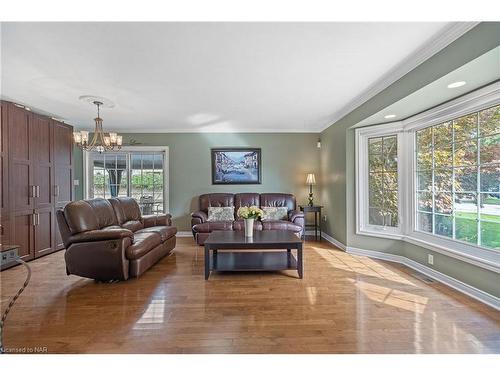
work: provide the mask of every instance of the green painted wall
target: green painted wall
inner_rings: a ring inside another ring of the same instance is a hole
[[[400,79],[322,132],[321,168],[323,178],[322,193],[327,221],[322,223],[324,231],[347,246],[391,253],[404,256],[426,265],[426,255],[432,251],[401,241],[356,235],[355,210],[355,147],[354,130],[350,128],[362,120],[390,105],[492,49],[500,45],[500,22],[480,24]],[[494,295],[500,297],[500,275],[440,254],[435,254],[434,269]]]
[[[131,138],[147,146],[169,146],[169,154],[170,190],[169,194],[170,208],[174,223],[180,231],[190,231],[190,213],[198,208],[198,202],[197,197],[201,194],[211,192],[283,192],[296,194],[298,203],[307,203],[308,188],[305,183],[307,173],[314,173],[319,177],[319,163],[320,151],[316,146],[318,134],[308,133],[262,133],[258,134],[250,133],[171,133],[137,134],[124,134],[124,144],[128,144]],[[210,148],[215,147],[260,147],[262,151],[262,185],[211,185],[211,159]],[[81,180],[80,187],[77,191],[76,198],[80,200],[83,196],[82,184],[81,151],[75,151],[75,178]]]

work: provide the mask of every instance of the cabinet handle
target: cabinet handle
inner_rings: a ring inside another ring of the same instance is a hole
[[[34,213],[30,216],[32,216],[32,225],[35,226],[36,226],[36,214]]]
[[[31,185],[31,197],[34,197],[32,198],[36,197],[36,187],[35,185]]]
[[[60,185],[55,185],[54,188],[54,194],[55,196],[59,196],[60,191],[59,186]]]
[[[38,212],[36,215],[37,220],[36,224],[37,226],[40,225],[40,215]]]
[[[40,197],[40,187],[38,184],[36,187],[36,197]]]

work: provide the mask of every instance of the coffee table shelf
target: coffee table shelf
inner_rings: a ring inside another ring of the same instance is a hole
[[[255,231],[252,238],[245,237],[243,231],[213,231],[208,237],[205,242],[205,280],[208,280],[211,270],[218,271],[276,271],[293,269],[297,270],[299,278],[303,278],[303,257],[302,240],[292,232],[276,230],[266,230],[264,231]],[[296,250],[296,258],[291,250]],[[258,250],[280,250],[278,251],[260,251]]]
[[[210,258],[210,268],[215,271],[271,271],[292,270],[297,270],[297,261],[295,257],[291,252],[283,251],[261,252],[221,252],[219,251]]]

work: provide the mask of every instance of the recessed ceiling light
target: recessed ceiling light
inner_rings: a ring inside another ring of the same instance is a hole
[[[397,116],[394,114],[387,114],[389,115],[385,115],[384,118],[387,119],[395,118]]]
[[[457,81],[452,83],[447,86],[449,88],[457,88],[465,85],[467,83],[464,81]]]

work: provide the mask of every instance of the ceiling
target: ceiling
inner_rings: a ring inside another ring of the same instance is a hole
[[[500,47],[497,47],[444,76],[409,95],[367,118],[354,126],[357,127],[387,123],[402,120],[424,111],[442,103],[463,95],[500,79]],[[448,88],[449,84],[461,81],[467,82],[463,86],[455,88]],[[389,119],[385,119],[385,115],[396,115],[396,117]]]
[[[24,104],[58,118],[62,118],[79,129],[91,129],[96,109],[78,98],[83,95],[93,95],[107,98],[116,104],[113,108],[101,110],[105,129],[126,132],[271,132],[315,132],[325,129],[342,110],[408,57],[443,33],[450,23],[2,23],[1,38],[2,58],[1,81],[2,97]]]

